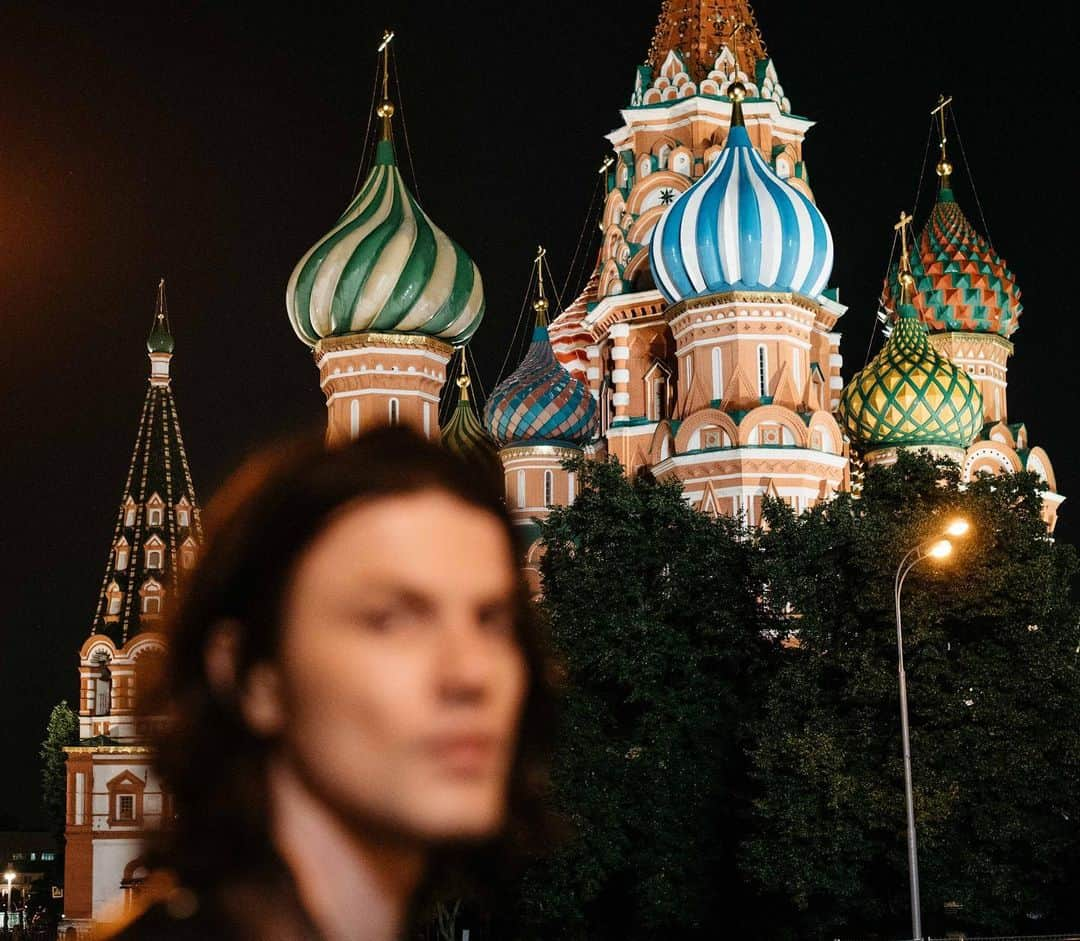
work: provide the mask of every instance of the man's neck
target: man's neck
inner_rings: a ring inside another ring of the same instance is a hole
[[[290,870],[303,906],[326,941],[396,941],[402,931],[410,900],[423,875],[425,858],[421,848],[374,838],[367,839],[345,824],[335,812],[315,796],[287,762],[274,758],[268,770],[274,844]]]

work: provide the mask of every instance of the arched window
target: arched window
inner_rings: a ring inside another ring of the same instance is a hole
[[[801,395],[802,387],[801,352],[798,348],[792,350],[792,372],[796,395]]]
[[[425,437],[430,438],[431,430],[431,404],[426,402],[423,405],[423,425]]]
[[[180,562],[183,569],[189,569],[194,566],[196,558],[196,543],[189,537],[182,545],[180,551]]]
[[[688,388],[693,379],[693,354],[692,352],[686,356],[686,372],[687,386]]]
[[[399,400],[393,397],[389,402],[389,421],[390,425],[395,426],[399,424]]]
[[[549,507],[554,503],[553,488],[553,472],[550,470],[546,470],[544,476],[544,505]]]
[[[758,347],[758,368],[759,394],[762,399],[769,395],[768,384],[768,366],[767,351],[764,345]]]
[[[720,346],[714,346],[711,353],[712,363],[712,382],[713,400],[722,400],[723,390],[722,352]]]
[[[119,615],[122,604],[123,594],[116,581],[111,581],[106,590],[106,598],[107,602],[106,615],[113,616]]]
[[[105,716],[111,714],[111,671],[109,670],[107,657],[103,656],[100,662],[100,670],[94,680],[94,691],[93,712],[94,716]]]
[[[776,161],[776,175],[782,179],[788,179],[791,175],[791,165],[789,159],[780,156]]]
[[[568,505],[572,505],[574,503],[576,496],[576,474],[573,472],[568,472]]]
[[[143,597],[142,613],[149,615],[157,615],[161,613],[161,600],[159,596],[153,595],[148,595]]]
[[[129,497],[125,503],[124,518],[124,527],[132,527],[135,525],[136,515],[136,506],[133,500]]]
[[[679,152],[675,157],[673,164],[674,171],[688,177],[691,176],[692,170],[691,158],[686,152]]]
[[[518,508],[524,508],[526,505],[526,475],[524,470],[517,471],[517,504]]]
[[[116,552],[115,567],[117,571],[125,571],[128,564],[130,552],[129,546],[126,540],[122,537],[120,541],[117,545]]]
[[[360,403],[358,399],[354,398],[350,403],[350,436],[354,439],[359,436],[360,428]]]

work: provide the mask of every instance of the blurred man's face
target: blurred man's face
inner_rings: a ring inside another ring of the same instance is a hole
[[[514,631],[515,560],[511,544],[497,519],[446,493],[434,490],[360,503],[337,516],[302,556],[286,594],[279,679],[282,754],[319,798],[359,826],[373,826],[424,842],[489,837],[504,818],[508,777],[526,685],[526,665]]]

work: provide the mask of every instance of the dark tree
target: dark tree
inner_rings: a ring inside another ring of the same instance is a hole
[[[66,757],[63,747],[79,744],[78,718],[64,700],[54,707],[50,715],[45,736],[39,754],[42,763],[41,780],[43,807],[48,827],[57,837],[62,839],[65,827],[66,811]]]
[[[565,699],[553,782],[555,803],[573,832],[561,850],[528,873],[513,920],[513,937],[605,938],[717,937],[737,922],[741,898],[735,887],[735,848],[744,835],[749,808],[745,762],[749,720],[760,707],[772,643],[764,634],[756,584],[756,546],[738,522],[701,515],[686,504],[677,485],[658,484],[649,476],[628,480],[617,462],[576,464],[584,490],[571,507],[554,511],[544,526],[543,606],[564,671]]]
[[[761,545],[770,611],[799,641],[782,655],[757,732],[753,771],[759,793],[754,832],[741,858],[745,875],[791,912],[790,937],[856,937],[871,932],[907,937],[909,912],[893,593],[894,572],[905,551],[939,530],[952,515],[964,515],[974,528],[946,564],[923,561],[907,580],[903,606],[924,923],[934,934],[953,927],[989,932],[1034,933],[1080,926],[1074,882],[1080,867],[1080,725],[1078,612],[1070,593],[1077,566],[1075,551],[1050,539],[1040,517],[1041,496],[1037,480],[1029,475],[983,478],[962,487],[954,463],[903,453],[895,467],[869,470],[862,500],[843,496],[800,517],[773,501]]]

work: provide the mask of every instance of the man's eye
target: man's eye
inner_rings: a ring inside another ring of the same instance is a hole
[[[504,606],[493,606],[489,608],[483,609],[479,612],[479,621],[482,628],[487,632],[507,635],[513,633],[515,624],[512,611]]]
[[[365,627],[378,632],[390,631],[401,625],[403,619],[399,611],[387,609],[374,609],[360,612],[357,619]]]

